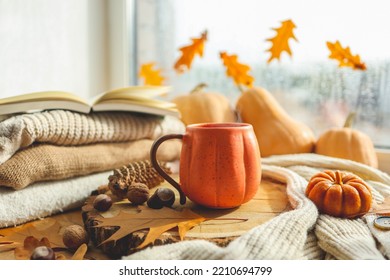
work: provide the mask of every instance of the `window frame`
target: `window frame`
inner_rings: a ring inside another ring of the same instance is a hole
[[[110,76],[111,86],[119,84],[137,84],[138,80],[137,69],[138,65],[137,52],[137,5],[137,0],[118,0],[114,1],[108,1],[109,8],[110,58]],[[379,169],[382,171],[390,174],[390,148],[375,148],[378,157]]]

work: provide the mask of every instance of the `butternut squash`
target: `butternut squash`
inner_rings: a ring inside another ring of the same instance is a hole
[[[237,101],[236,106],[237,113],[243,122],[252,124],[258,141],[261,154],[264,157],[275,155],[314,152],[315,137],[313,132],[309,127],[302,123],[291,118],[267,89],[257,87],[249,89],[243,92]]]

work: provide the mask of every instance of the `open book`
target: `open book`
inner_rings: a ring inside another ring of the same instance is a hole
[[[157,115],[169,115],[179,117],[181,116],[174,103],[155,98],[168,93],[171,87],[157,86],[131,86],[129,87],[121,88],[105,92],[90,102],[74,94],[61,91],[53,91],[37,92],[0,99],[0,115],[39,111],[53,109],[61,109],[75,111],[83,113],[89,113],[92,111],[127,111],[145,113]]]

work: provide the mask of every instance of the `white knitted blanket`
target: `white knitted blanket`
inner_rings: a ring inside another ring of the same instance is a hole
[[[361,218],[352,220],[337,218],[326,215],[319,214],[316,207],[305,195],[305,191],[308,181],[315,173],[326,169],[351,171],[360,176],[372,187],[374,199],[377,203],[381,203],[390,193],[390,176],[378,170],[356,162],[328,157],[314,154],[298,154],[275,156],[262,159],[263,176],[278,180],[286,183],[286,191],[293,210],[283,213],[264,224],[258,226],[234,240],[228,246],[223,248],[205,240],[185,241],[167,245],[150,247],[134,254],[122,258],[125,259],[264,259],[390,259],[390,231],[382,231],[376,228],[372,224],[375,214],[368,214]]]
[[[28,114],[23,114],[14,116],[0,122],[0,165],[7,160],[16,152],[20,149],[30,146],[33,142],[47,143],[66,146],[71,146],[95,143],[120,142],[143,139],[155,139],[160,136],[167,134],[184,132],[185,128],[184,124],[177,118],[169,116],[163,117],[148,115],[123,112],[108,112],[84,114],[62,110],[54,110]]]
[[[96,190],[100,186],[106,184],[108,176],[113,172],[108,171],[91,175],[57,181],[35,183],[27,188],[17,191],[7,188],[0,188],[0,228],[11,226],[15,226],[26,222],[46,217],[63,211],[80,207],[84,204],[85,200],[89,197],[92,191]]]

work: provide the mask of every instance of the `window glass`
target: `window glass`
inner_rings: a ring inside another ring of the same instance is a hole
[[[165,84],[173,85],[173,91],[168,98],[188,92],[199,83],[207,83],[210,91],[217,91],[229,97],[233,105],[240,92],[231,78],[227,77],[219,53],[224,50],[229,54],[237,54],[240,62],[249,65],[251,69],[250,73],[255,79],[255,85],[268,89],[291,116],[309,125],[317,135],[326,129],[335,126],[342,126],[349,112],[356,112],[354,127],[370,135],[377,147],[390,147],[390,56],[390,18],[388,14],[390,2],[383,0],[367,1],[363,0],[349,1],[329,0],[325,1],[287,0],[264,1],[260,0],[227,0],[223,1],[211,0],[143,0],[136,2],[136,67],[154,61],[166,79]],[[290,19],[297,25],[294,31],[297,41],[289,40],[292,56],[283,53],[280,60],[274,60],[268,64],[270,43],[265,40],[276,35],[274,28],[280,27],[282,21]],[[199,37],[204,30],[208,30],[208,40],[205,46],[204,56],[195,58],[191,69],[183,74],[178,74],[173,70],[173,65],[180,55],[178,48],[191,43],[190,38]],[[339,68],[337,61],[328,58],[330,53],[326,44],[327,40],[333,43],[338,40],[343,47],[349,46],[353,55],[358,53],[367,67],[367,71],[353,70],[349,68]]]

